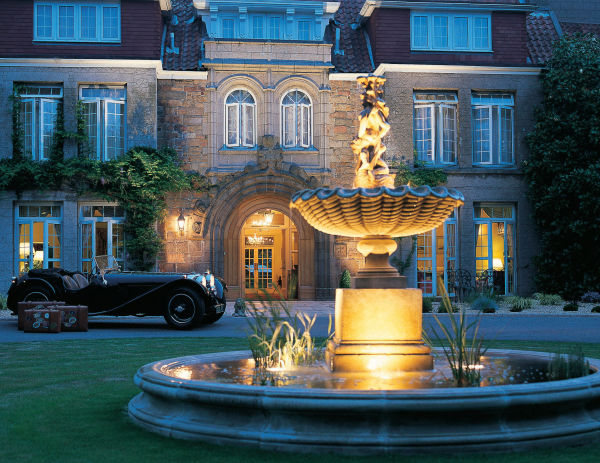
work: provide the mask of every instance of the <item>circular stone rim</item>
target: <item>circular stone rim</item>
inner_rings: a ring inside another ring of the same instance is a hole
[[[135,423],[149,430],[171,437],[231,445],[248,445],[277,451],[312,452],[330,451],[350,454],[518,451],[541,447],[587,443],[600,436],[600,359],[588,359],[594,373],[578,378],[540,383],[463,388],[420,389],[371,391],[308,389],[292,387],[254,386],[174,378],[161,373],[160,369],[168,365],[243,359],[251,357],[248,350],[222,353],[197,355],[157,361],[141,367],[134,377],[134,383],[143,390],[128,403],[129,415]],[[553,354],[540,352],[490,349],[488,353],[524,355],[549,361]]]

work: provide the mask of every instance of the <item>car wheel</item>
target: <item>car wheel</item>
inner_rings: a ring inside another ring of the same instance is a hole
[[[215,323],[217,321],[225,314],[223,313],[218,313],[220,314],[205,315],[202,321],[202,324],[206,324],[206,325]]]
[[[46,288],[42,286],[38,285],[31,285],[21,291],[19,301],[50,301],[52,297],[51,292]]]
[[[193,291],[187,288],[179,288],[170,292],[166,299],[166,304],[164,316],[167,323],[172,327],[178,329],[189,329],[196,325],[202,318],[204,314],[204,301]]]

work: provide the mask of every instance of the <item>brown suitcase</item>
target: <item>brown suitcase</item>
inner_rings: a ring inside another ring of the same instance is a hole
[[[63,301],[28,301],[26,302],[18,302],[17,306],[18,322],[18,330],[23,330],[25,317],[24,311],[28,309],[34,308],[40,305],[46,307],[52,306],[63,305],[66,303]]]
[[[58,305],[49,307],[49,309],[61,311],[63,315],[62,318],[62,324],[61,331],[88,331],[88,307],[80,305],[76,306]]]
[[[62,312],[57,310],[52,310],[48,308],[34,308],[25,310],[24,331],[27,332],[38,332],[59,333],[61,330]]]

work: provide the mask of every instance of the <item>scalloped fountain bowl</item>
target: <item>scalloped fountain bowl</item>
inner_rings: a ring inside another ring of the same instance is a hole
[[[362,237],[372,235],[395,237],[409,236],[425,232],[435,228],[447,218],[456,207],[464,202],[464,196],[458,190],[439,187],[422,186],[414,188],[407,186],[392,189],[384,187],[370,189],[364,188],[344,189],[346,188],[303,190],[294,194],[291,201],[293,207],[297,208],[310,225],[324,233],[352,237]]]
[[[145,428],[166,436],[229,445],[251,445],[266,449],[300,452],[338,452],[351,454],[510,451],[559,445],[588,443],[600,435],[600,360],[590,359],[591,374],[575,379],[540,382],[551,356],[547,353],[490,350],[482,363],[483,387],[465,388],[449,387],[440,352],[436,352],[436,371],[375,375],[330,373],[323,365],[274,375],[280,386],[256,386],[252,375],[253,361],[247,352],[232,352],[192,356],[160,361],[142,367],[135,376],[135,382],[143,391],[129,402],[129,414],[135,422]]]

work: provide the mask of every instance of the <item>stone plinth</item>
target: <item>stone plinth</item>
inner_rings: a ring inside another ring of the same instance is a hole
[[[386,373],[430,370],[434,367],[430,349],[422,342],[422,298],[421,291],[417,289],[337,289],[335,309],[335,337],[329,344],[327,350],[327,361],[333,372],[379,372]]]

